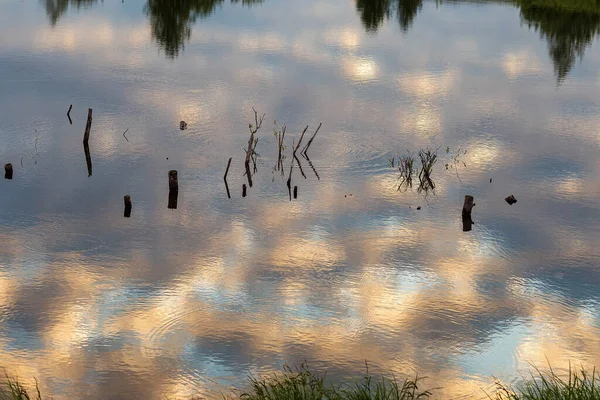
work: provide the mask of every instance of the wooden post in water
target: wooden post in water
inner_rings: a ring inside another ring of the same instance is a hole
[[[131,214],[132,207],[132,203],[130,195],[125,195],[124,198],[124,216],[125,218],[129,218]]]
[[[176,170],[172,170],[168,172],[169,184],[169,192],[168,209],[177,209],[178,193],[178,174]]]
[[[91,128],[92,120],[92,108],[88,109],[88,114],[84,136],[83,143],[86,144],[88,143],[89,139],[90,132]]]
[[[294,186],[294,192],[293,190],[294,199],[297,199],[298,189],[298,187],[296,186]]]
[[[5,179],[9,179],[9,180],[13,178],[13,168],[11,163],[8,163],[4,165],[5,171]]]
[[[471,215],[472,209],[474,206],[474,197],[469,195],[466,195],[464,201],[462,212],[463,215]]]
[[[472,209],[475,205],[473,196],[466,195],[464,201],[462,212],[463,232],[471,231],[473,223],[471,216]]]
[[[245,197],[246,197],[247,193],[247,188],[246,184],[243,184],[242,189],[242,196]]]

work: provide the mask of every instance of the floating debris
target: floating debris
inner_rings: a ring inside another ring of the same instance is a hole
[[[184,130],[187,129],[187,123],[184,121],[180,121],[180,130]]]
[[[505,198],[505,201],[510,205],[511,205],[517,202],[517,199],[511,193],[511,195]]]

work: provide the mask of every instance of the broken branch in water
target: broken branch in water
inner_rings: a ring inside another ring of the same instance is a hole
[[[67,115],[70,122],[71,125],[72,123],[72,119],[71,121],[70,113],[72,109],[72,104],[71,104],[68,110]]]
[[[128,138],[124,135],[128,132],[128,128],[123,132],[123,136],[127,141],[128,142],[129,142]]]
[[[85,156],[86,158],[86,162],[88,174],[88,178],[92,176],[92,164],[90,151],[89,144],[86,142],[83,143],[83,144]]]
[[[88,144],[90,132],[91,128],[92,120],[92,110],[90,107],[88,110],[88,114],[85,131],[84,133],[84,137],[83,142]]]
[[[302,148],[301,154],[306,154],[307,151],[312,143],[312,142],[316,136],[322,125],[322,123],[321,122],[311,138],[310,139],[303,149]]]
[[[251,174],[249,166],[250,160],[253,160],[254,170],[256,173],[256,153],[255,151],[258,140],[254,136],[258,131],[261,127],[266,114],[264,114],[259,118],[256,110],[253,107],[252,109],[254,113],[255,121],[255,125],[249,124],[250,136],[248,142],[248,146],[246,152],[245,166],[246,172],[248,179],[249,186],[252,187]]]

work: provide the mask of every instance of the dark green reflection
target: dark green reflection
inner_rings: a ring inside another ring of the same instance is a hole
[[[534,0],[490,0],[489,3],[511,3],[520,8],[522,20],[540,33],[541,37],[548,42],[549,52],[554,65],[555,73],[559,82],[565,79],[575,63],[577,57],[582,58],[585,50],[600,33],[600,0]],[[396,18],[404,32],[409,29],[415,17],[422,8],[422,0],[356,0],[356,7],[361,17],[362,23],[367,31],[376,32],[386,19]],[[474,2],[481,3],[486,0],[464,0],[468,3]],[[444,0],[437,0],[436,4],[441,4]]]
[[[218,6],[222,4],[224,0],[148,0],[145,10],[150,20],[152,37],[165,52],[165,55],[169,58],[174,58],[178,56],[180,50],[184,49],[185,42],[190,39],[192,26],[198,18],[204,18],[210,16]],[[263,0],[241,0],[241,3],[249,6],[256,3],[262,3]],[[239,3],[240,0],[231,0],[232,3]]]
[[[372,32],[376,32],[385,20],[394,16],[398,21],[402,30],[406,32],[410,27],[415,17],[422,7],[422,0],[357,0],[356,6],[361,16],[362,23],[367,31]]]
[[[98,1],[96,0],[44,0],[45,9],[48,16],[52,25],[55,26],[58,21],[61,17],[69,8],[69,7],[73,8],[78,9],[82,7],[90,7]]]
[[[535,29],[548,43],[549,53],[554,65],[554,70],[559,82],[565,79],[572,68],[577,57],[582,58],[586,49],[600,32],[600,7],[594,11],[584,9],[574,10],[550,7],[542,7],[524,2],[521,5],[521,16],[524,22]]]

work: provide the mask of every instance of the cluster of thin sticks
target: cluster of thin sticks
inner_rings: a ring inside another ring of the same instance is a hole
[[[252,175],[257,173],[257,159],[260,155],[255,151],[259,140],[256,135],[262,126],[266,113],[259,117],[258,113],[253,107],[254,117],[254,124],[249,124],[250,135],[248,142],[247,149],[244,149],[245,153],[245,176],[247,177],[249,186],[253,187]],[[301,150],[299,150],[309,126],[307,125],[300,137],[297,144],[292,143],[292,160],[287,183],[291,201],[292,186],[291,188],[292,174],[295,160],[297,162],[302,176],[306,179],[301,163],[297,156],[298,151],[308,162],[316,176],[320,180],[319,176],[308,156],[307,152],[321,127],[321,122],[312,136]],[[278,155],[276,164],[274,170],[281,171],[281,176],[284,177],[284,168],[283,164],[286,157],[284,153],[286,148],[284,144],[286,129],[285,124],[280,130],[274,129],[274,134],[277,139]],[[227,175],[231,164],[232,158],[230,158],[228,162],[224,178],[228,196],[230,198],[230,194],[227,181]],[[252,169],[249,167],[252,162]],[[296,196],[296,188],[294,191]]]

